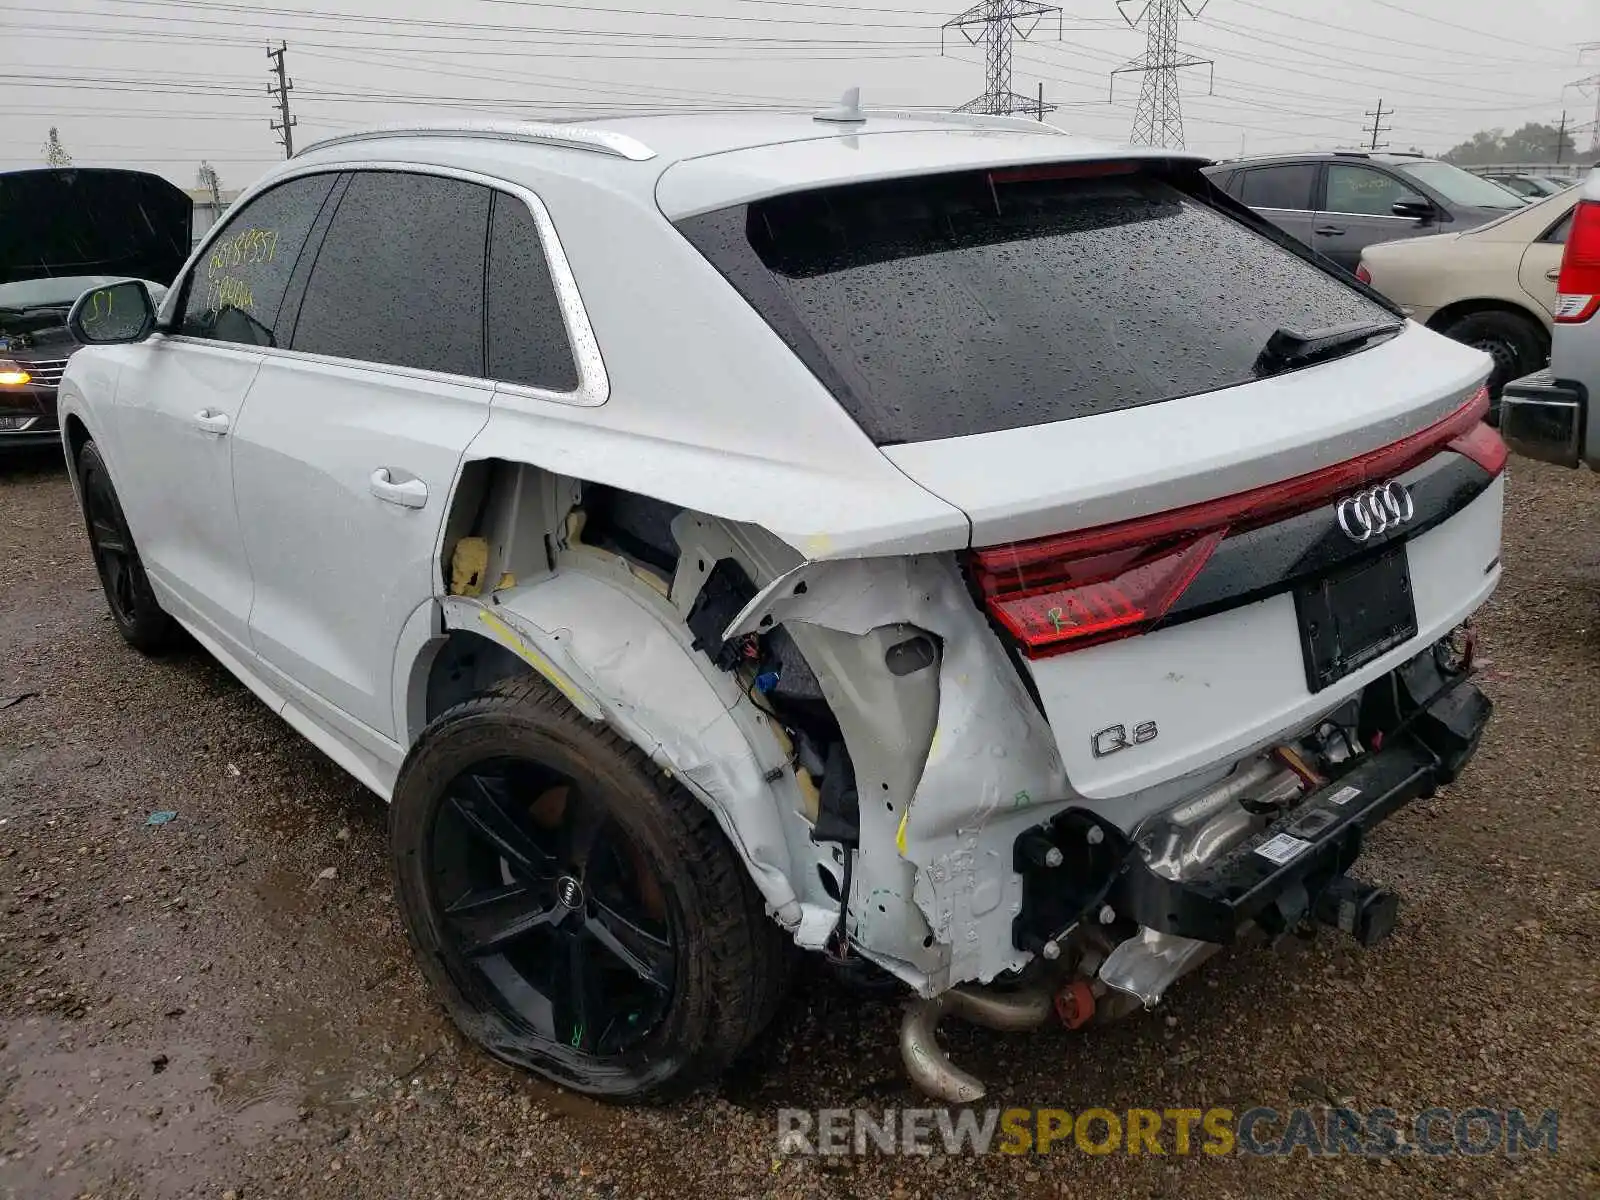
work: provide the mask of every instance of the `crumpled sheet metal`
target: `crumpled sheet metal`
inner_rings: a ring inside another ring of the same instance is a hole
[[[534,584],[497,593],[493,606],[458,596],[444,600],[446,625],[492,637],[532,665],[591,719],[605,719],[705,801],[750,870],[755,883],[782,924],[793,930],[801,922],[801,906],[790,881],[792,869],[779,805],[798,806],[797,784],[786,770],[772,783],[765,777],[787,764],[772,734],[742,728],[749,717],[733,710],[739,698],[736,686],[689,647],[690,636],[667,601],[633,581],[605,579],[588,570],[565,570]]]
[[[860,635],[889,623],[908,623],[940,637],[943,644],[938,723],[920,783],[897,833],[895,851],[918,867],[914,897],[937,938],[952,948],[948,977],[929,979],[921,990],[928,996],[972,978],[987,982],[1002,971],[1022,967],[1029,957],[1013,945],[1011,922],[1021,906],[1021,883],[1011,866],[1012,845],[1017,835],[1073,800],[1054,737],[969,594],[953,559],[946,555],[901,558],[811,562],[794,569],[765,587],[728,627],[727,637],[758,631],[794,620]],[[882,848],[862,846],[863,857]]]

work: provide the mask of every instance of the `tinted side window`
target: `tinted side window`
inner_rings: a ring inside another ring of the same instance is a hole
[[[1575,212],[1569,212],[1548,231],[1541,240],[1544,242],[1563,246],[1567,243],[1568,237],[1574,221]]]
[[[492,194],[488,188],[460,180],[396,172],[356,172],[342,198],[312,270],[293,336],[294,350],[479,377],[485,372],[483,351],[485,247]]]
[[[536,221],[523,201],[504,193],[497,193],[494,200],[487,286],[488,376],[495,379],[553,391],[575,391],[579,385],[578,371]]]
[[[1251,207],[1293,210],[1310,210],[1314,207],[1313,194],[1317,171],[1316,163],[1300,163],[1255,169],[1244,172],[1237,193],[1242,202]]]
[[[287,340],[277,325],[285,292],[297,260],[323,204],[338,177],[334,173],[296,178],[265,192],[230,217],[224,230],[209,246],[205,257],[197,264],[187,286],[179,333],[190,336],[254,345],[275,346]]]
[[[1333,162],[1328,169],[1327,198],[1323,211],[1357,215],[1394,216],[1393,206],[1401,201],[1420,202],[1425,198],[1389,174],[1368,168]]]

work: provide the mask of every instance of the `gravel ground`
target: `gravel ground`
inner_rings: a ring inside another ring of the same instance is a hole
[[[199,650],[150,663],[122,645],[106,615],[64,471],[48,457],[0,464],[0,707],[0,759],[0,1196],[26,1200],[78,1197],[253,1197],[824,1196],[1600,1196],[1600,870],[1600,734],[1600,480],[1516,462],[1511,485],[1506,582],[1484,621],[1485,685],[1500,707],[1482,753],[1458,785],[1390,820],[1376,836],[1362,874],[1405,893],[1398,934],[1371,953],[1333,936],[1222,956],[1175,989],[1161,1011],[1103,1031],[1005,1037],[959,1027],[946,1031],[958,1061],[992,1082],[1001,1105],[1286,1108],[1307,1091],[1350,1097],[1355,1106],[1560,1109],[1559,1155],[1404,1161],[1143,1157],[775,1159],[778,1108],[918,1105],[896,1060],[896,1005],[861,1002],[814,974],[803,977],[771,1036],[718,1093],[652,1112],[604,1109],[496,1065],[461,1043],[427,995],[404,942],[389,890],[383,806],[319,756]]]

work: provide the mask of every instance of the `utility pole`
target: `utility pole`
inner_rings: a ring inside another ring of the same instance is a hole
[[[1207,65],[1211,74],[1210,90],[1214,92],[1215,61],[1183,53],[1179,48],[1178,25],[1182,16],[1198,19],[1210,0],[1164,0],[1146,0],[1137,17],[1131,17],[1126,6],[1137,0],[1117,0],[1119,12],[1132,29],[1144,24],[1148,39],[1145,53],[1112,71],[1109,98],[1114,99],[1116,77],[1127,72],[1144,75],[1130,140],[1132,144],[1185,149],[1184,131],[1178,73],[1179,69]]]
[[[1386,117],[1391,117],[1395,114],[1395,110],[1385,110],[1382,98],[1380,98],[1376,112],[1366,111],[1363,115],[1374,119],[1370,131],[1364,128],[1364,132],[1370,132],[1371,138],[1369,149],[1374,152],[1387,147],[1388,143],[1379,144],[1378,138],[1381,133],[1389,132],[1393,126],[1382,125],[1381,121]]]
[[[1053,111],[1056,106],[1044,104],[1042,83],[1038,101],[1012,91],[1013,38],[1029,40],[1045,17],[1054,14],[1058,19],[1058,41],[1061,36],[1061,8],[1034,0],[983,0],[941,26],[941,55],[944,51],[946,31],[957,29],[971,45],[985,44],[986,75],[985,92],[954,110],[958,112],[1004,115],[1037,113],[1042,122],[1044,111]]]
[[[1568,122],[1568,112],[1564,109],[1561,119],[1556,140],[1555,153],[1555,165],[1561,165]]]
[[[292,130],[296,123],[290,112],[289,93],[293,88],[293,82],[286,77],[285,66],[286,43],[280,42],[280,47],[275,50],[269,48],[267,54],[274,66],[269,70],[276,76],[276,83],[268,83],[268,94],[277,98],[280,119],[277,123],[269,122],[270,129],[279,134],[287,158],[294,156]]]

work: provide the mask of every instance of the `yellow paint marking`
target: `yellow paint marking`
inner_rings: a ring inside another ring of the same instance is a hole
[[[906,829],[909,818],[909,803],[899,824],[896,836],[896,845],[898,851],[903,858],[907,853]]]
[[[480,609],[479,619],[499,635],[500,640],[520,655],[577,707],[586,712],[592,710],[593,704],[562,671],[540,652],[531,646],[511,627],[487,609]]]

